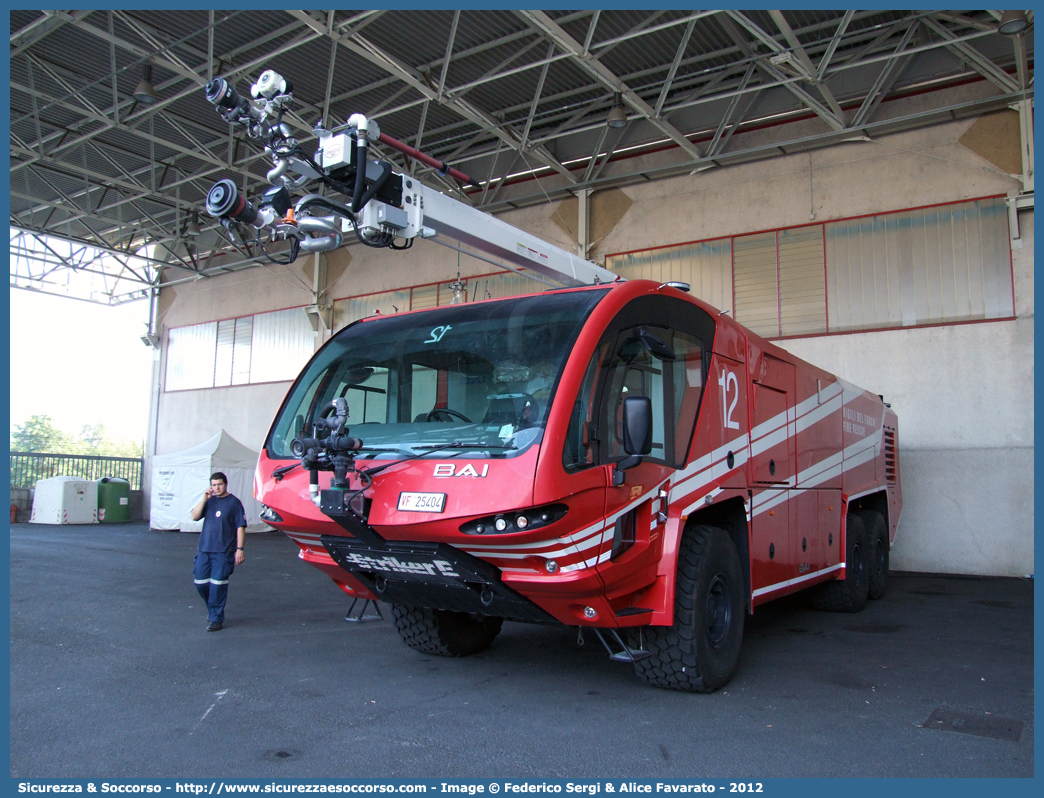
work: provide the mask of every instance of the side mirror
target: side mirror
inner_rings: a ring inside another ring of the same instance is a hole
[[[649,397],[627,397],[623,403],[623,427],[624,449],[628,455],[645,455],[650,453],[652,448],[652,402]]]
[[[625,484],[625,471],[642,463],[642,456],[650,453],[652,448],[652,403],[649,397],[631,397],[624,400],[623,407],[623,427],[624,449],[628,456],[617,463],[612,472],[612,483],[615,488]]]

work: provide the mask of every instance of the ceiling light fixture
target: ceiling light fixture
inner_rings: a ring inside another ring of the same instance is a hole
[[[607,126],[613,129],[620,129],[626,126],[628,122],[627,115],[621,101],[621,96],[618,92],[615,97],[614,104],[607,117],[606,122]]]
[[[184,236],[195,238],[201,235],[201,229],[199,223],[199,218],[198,211],[193,211],[191,218],[186,224],[184,232]]]
[[[1011,10],[1003,12],[997,29],[999,33],[1008,36],[1015,36],[1022,32],[1028,27],[1029,23],[1025,12],[1021,10]]]
[[[152,83],[152,64],[146,63],[143,70],[143,78],[139,83],[132,95],[135,101],[142,104],[151,105],[157,102],[158,98],[154,87]]]

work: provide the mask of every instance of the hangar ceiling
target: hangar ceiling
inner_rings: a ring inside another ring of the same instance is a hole
[[[468,173],[481,185],[462,198],[491,212],[570,197],[583,188],[604,188],[713,168],[998,110],[1033,97],[1033,11],[1025,31],[1012,37],[998,32],[1001,11],[597,11],[246,11],[11,11],[10,181],[11,286],[116,304],[149,296],[159,283],[256,265],[250,252],[235,252],[223,229],[202,212],[204,195],[215,181],[230,177],[252,197],[264,190],[269,163],[257,144],[230,128],[206,102],[202,85],[223,76],[245,96],[264,69],[275,69],[294,84],[295,105],[287,120],[305,147],[316,145],[311,130],[319,118],[332,129],[358,111],[378,120],[384,132]],[[460,191],[432,170],[387,149],[379,154],[433,186]],[[942,88],[975,81],[989,87],[974,100],[948,106]],[[891,98],[921,94],[917,110],[891,114],[881,107]],[[152,103],[134,98],[146,76],[155,89]],[[797,136],[785,122],[812,119]],[[773,131],[753,139],[732,134],[756,129]],[[202,235],[185,235],[196,215]],[[656,151],[653,160],[632,157]]]

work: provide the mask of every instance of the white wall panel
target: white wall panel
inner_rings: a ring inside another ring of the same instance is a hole
[[[1011,258],[1004,198],[995,198],[826,224],[827,289],[830,331],[840,331],[1012,317],[1014,313]]]
[[[293,308],[287,310],[258,314],[253,317],[251,348],[250,382],[255,383],[294,379],[314,352],[314,332],[303,309]]]
[[[779,321],[779,286],[776,241],[776,232],[759,234],[734,238],[733,251],[735,306],[735,319],[759,335],[774,338],[780,336]]]
[[[606,267],[627,279],[650,279],[658,282],[679,281],[689,283],[692,295],[723,311],[733,312],[732,257],[732,238],[726,238],[606,257]]]
[[[215,345],[217,329],[217,322],[206,323],[171,329],[168,333],[167,363],[164,387],[169,391],[212,387],[214,383],[215,357]]]

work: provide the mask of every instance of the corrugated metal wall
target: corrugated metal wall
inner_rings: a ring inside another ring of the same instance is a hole
[[[286,310],[171,329],[168,334],[167,361],[164,388],[169,391],[206,388],[294,379],[314,351],[314,333],[306,315],[300,307]]]
[[[997,198],[826,224],[827,280],[830,330],[845,330],[885,326],[905,326],[940,321],[957,321],[1011,317],[1014,313],[1010,248],[1005,199]]]
[[[682,281],[690,284],[693,295],[722,310],[733,312],[732,257],[733,243],[731,238],[721,239],[607,257],[605,267],[628,279],[651,279],[659,282]]]
[[[171,329],[168,333],[168,340],[165,383],[165,390],[179,390],[211,386],[214,382],[216,322],[209,322],[200,324]]]
[[[268,382],[294,379],[313,353],[315,336],[306,314],[300,307],[286,310],[254,315],[253,320],[250,365],[250,383]]]
[[[868,217],[792,228],[607,257],[607,268],[629,279],[680,280],[690,283],[694,295],[723,310],[734,310],[736,319],[760,335],[773,338],[843,331],[1013,317],[1011,254],[1005,201],[1001,197]]]

